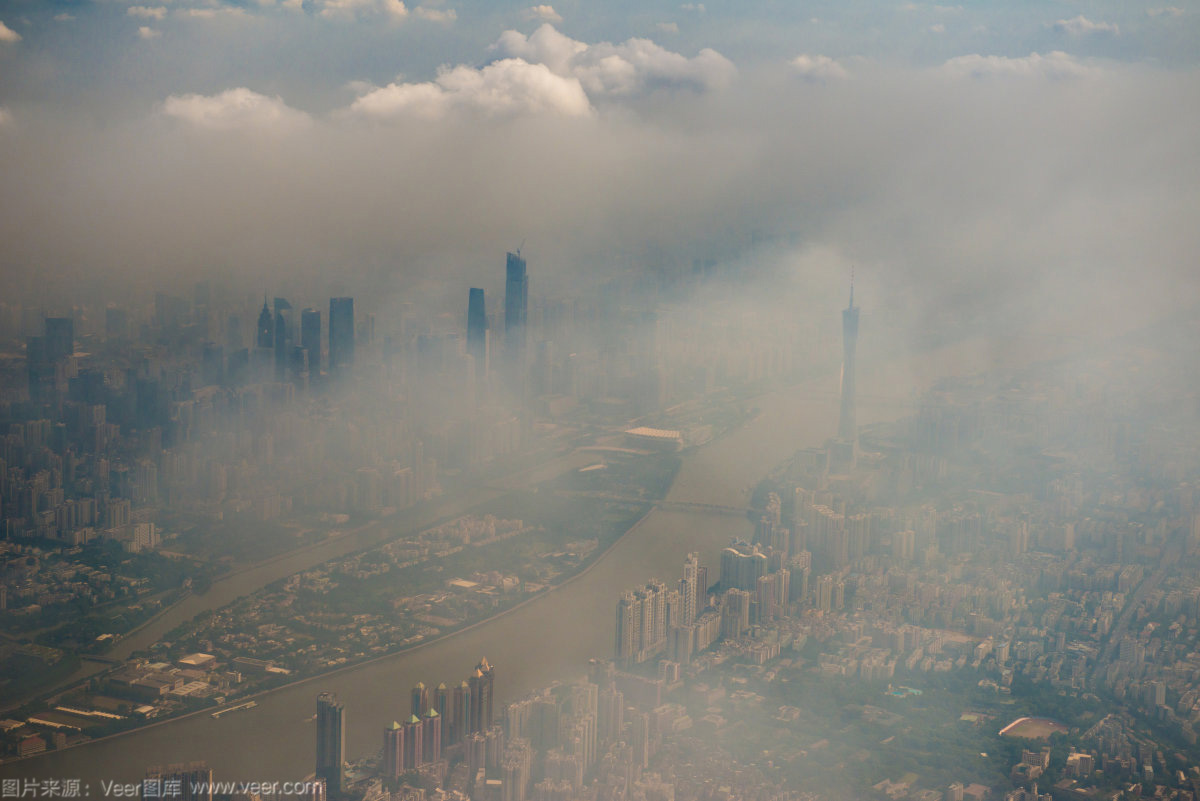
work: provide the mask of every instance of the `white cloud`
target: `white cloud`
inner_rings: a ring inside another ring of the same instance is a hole
[[[931,26],[929,30],[934,33],[940,34],[945,32],[945,25],[941,23],[938,23]]]
[[[986,78],[994,76],[1035,77],[1056,79],[1084,77],[1099,74],[1096,68],[1087,66],[1062,51],[1054,51],[1044,56],[1034,52],[1026,57],[1011,58],[1000,56],[985,56],[973,54],[953,58],[945,62],[941,68],[944,72],[960,77]]]
[[[679,25],[675,22],[660,22],[655,25],[660,32],[671,34],[679,33]]]
[[[1147,10],[1147,15],[1151,17],[1165,16],[1178,17],[1182,16],[1186,13],[1183,8],[1172,6],[1166,7],[1152,8]]]
[[[318,15],[324,18],[350,20],[374,17],[382,17],[397,21],[405,19],[410,12],[402,0],[318,0],[320,8]]]
[[[549,114],[573,117],[591,114],[591,105],[578,80],[557,75],[544,64],[533,64],[518,58],[507,58],[478,69],[464,65],[442,69],[434,81],[419,83],[393,83],[366,93],[356,99],[348,109],[349,113],[379,119],[412,116],[438,118],[458,110],[497,116],[524,114]]]
[[[305,127],[311,121],[307,114],[287,106],[281,98],[265,96],[243,87],[231,89],[212,96],[193,94],[169,96],[164,102],[160,112],[166,116],[203,129],[220,131],[237,130],[251,130],[285,132]]]
[[[706,12],[706,6],[702,3],[685,3],[680,5],[681,10],[703,14]]]
[[[176,9],[175,14],[187,18],[194,19],[211,20],[219,18],[242,18],[247,16],[245,9],[235,6],[218,6],[220,7]]]
[[[704,91],[721,88],[731,82],[736,72],[732,63],[714,50],[705,48],[692,58],[667,50],[647,39],[633,38],[622,44],[602,43],[591,45],[567,37],[547,23],[527,37],[515,30],[504,31],[495,46],[502,53],[546,66],[560,76],[577,78],[589,95],[608,95],[627,96],[658,87],[684,87]]]
[[[802,54],[792,59],[789,63],[792,68],[805,79],[816,82],[838,79],[844,79],[849,77],[847,70],[835,60],[825,55],[814,55]]]
[[[424,6],[420,6],[415,9],[415,14],[418,18],[429,21],[445,24],[452,24],[457,18],[457,12],[453,9],[447,9],[443,10]]]
[[[140,26],[138,29],[138,34],[141,39],[146,40],[152,39],[161,36],[161,32],[147,26]]]
[[[1119,27],[1116,23],[1094,22],[1081,15],[1068,19],[1061,19],[1052,24],[1057,32],[1075,36],[1080,36],[1098,33],[1119,34]]]
[[[11,29],[2,21],[0,21],[0,42],[13,43],[21,41],[22,37],[16,32]]]
[[[73,21],[76,18],[71,14],[64,12],[62,12],[55,15],[53,19],[56,21],[61,22]]]
[[[161,6],[157,7],[141,6],[131,6],[127,8],[127,15],[142,18],[158,20],[160,21],[164,19],[167,13],[167,8]]]
[[[539,20],[544,22],[557,23],[561,23],[563,19],[561,15],[555,11],[552,5],[544,4],[532,6],[524,10],[523,17],[529,20]]]

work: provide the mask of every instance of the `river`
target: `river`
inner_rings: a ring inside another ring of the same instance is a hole
[[[497,699],[501,704],[552,681],[582,674],[588,658],[612,655],[615,601],[621,591],[655,577],[674,582],[689,551],[699,551],[713,581],[718,571],[717,553],[733,537],[751,534],[750,523],[731,516],[656,508],[581,576],[485,624],[408,652],[259,696],[256,707],[214,719],[202,714],[153,726],[113,738],[0,766],[0,776],[57,779],[79,778],[99,796],[101,780],[138,781],[148,765],[205,760],[218,780],[252,781],[295,780],[313,772],[316,724],[310,723],[318,691],[335,691],[346,707],[348,758],[358,758],[380,748],[383,726],[406,715],[410,689],[417,681],[459,683],[482,656],[496,666]],[[750,488],[798,448],[822,444],[837,427],[837,377],[824,377],[765,395],[754,401],[761,411],[753,420],[685,456],[667,500],[736,506],[745,504]],[[860,352],[859,425],[895,418],[904,412],[903,404],[867,398],[907,399],[941,375],[989,370],[1014,356],[971,345],[958,345],[904,360],[880,360]],[[232,589],[247,591],[264,576],[248,575]],[[289,559],[267,573],[288,568]]]

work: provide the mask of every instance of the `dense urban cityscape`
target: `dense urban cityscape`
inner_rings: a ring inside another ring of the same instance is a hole
[[[313,798],[634,799],[668,798],[1108,798],[1128,793],[1190,799],[1200,779],[1195,727],[1200,719],[1200,510],[1196,510],[1196,392],[1169,397],[1147,388],[1200,386],[1190,355],[1200,334],[1194,318],[1178,317],[1107,343],[1105,357],[1087,350],[1016,369],[939,380],[898,420],[857,426],[858,307],[852,290],[843,318],[838,424],[824,446],[800,448],[753,489],[742,507],[691,504],[695,513],[753,522],[751,536],[733,535],[714,565],[680,552],[681,576],[616,593],[613,650],[524,699],[496,698],[492,664],[415,685],[374,755],[347,754],[344,729],[355,724],[333,692],[317,698],[315,772],[291,778]],[[485,292],[471,288],[463,326],[377,342],[375,319],[344,297],[294,316],[286,298],[263,304],[248,348],[241,323],[200,283],[191,304],[159,293],[145,322],[117,306],[48,318],[8,360],[3,476],[5,676],[9,706],[2,736],[12,762],[182,715],[239,716],[265,691],[439,639],[547,592],[591,563],[665,498],[681,456],[746,420],[754,394],[830,362],[776,339],[687,356],[687,343],[712,335],[671,315],[621,308],[564,311],[542,301],[530,326],[526,260],[508,253],[503,320],[488,319]],[[113,648],[188,594],[202,594],[238,560],[267,558],[378,526],[380,542],[313,565],[184,623],[118,658]],[[142,786],[214,783],[201,797],[231,793],[200,759],[186,765],[147,766]],[[470,497],[471,510],[418,528],[404,517],[456,496]],[[630,334],[589,355],[581,329],[602,319],[605,330]],[[376,424],[364,385],[402,410],[389,427]],[[9,337],[39,322],[25,309],[2,307]],[[456,411],[422,404],[429,385],[464,401]],[[538,474],[527,488],[502,479],[527,468]],[[462,415],[439,429],[431,421],[454,411]],[[523,353],[533,327],[539,356]]]
[[[514,2],[510,0],[0,0],[0,801],[1133,801],[1200,801],[1200,103],[1200,8],[1110,0],[949,4],[877,0]]]

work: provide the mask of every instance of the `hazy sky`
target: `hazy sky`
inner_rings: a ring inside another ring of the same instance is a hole
[[[773,280],[845,274],[853,264],[881,305],[906,306],[919,316],[958,302],[1005,319],[1083,305],[1089,319],[1196,298],[1200,229],[1200,6],[1149,2],[871,3],[846,2],[566,3],[540,5],[444,0],[418,5],[393,0],[38,2],[0,3],[0,289],[22,295],[191,283],[194,278],[239,276],[246,287],[310,284],[317,291],[407,291],[448,277],[456,287],[498,278],[503,251],[524,242],[538,289],[594,273],[688,263],[696,257],[749,260]],[[750,241],[772,245],[751,255]]]

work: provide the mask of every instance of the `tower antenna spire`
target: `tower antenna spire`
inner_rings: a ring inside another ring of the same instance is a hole
[[[854,268],[853,264],[851,268],[850,281],[850,294],[849,307],[853,309],[854,283]]]

